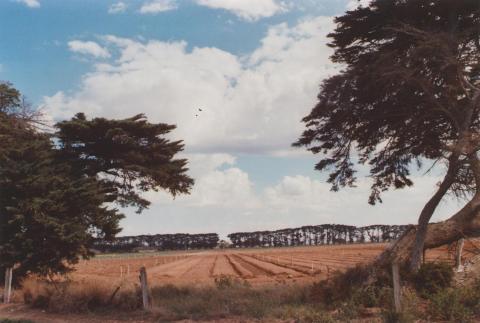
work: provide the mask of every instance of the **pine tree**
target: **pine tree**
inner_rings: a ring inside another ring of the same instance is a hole
[[[369,6],[350,11],[336,19],[337,26],[331,37],[331,45],[335,50],[332,60],[344,66],[340,73],[327,79],[322,83],[317,104],[303,120],[307,128],[295,145],[305,146],[314,153],[322,153],[323,157],[316,165],[317,170],[330,172],[329,180],[334,190],[355,184],[356,162],[370,166],[370,176],[373,180],[369,203],[381,202],[381,193],[393,187],[398,189],[413,185],[410,173],[411,167],[429,160],[436,165],[446,165],[445,176],[436,192],[426,204],[419,216],[418,226],[405,235],[392,251],[401,259],[411,258],[410,264],[413,271],[419,267],[423,250],[454,241],[464,234],[474,234],[479,228],[475,223],[479,210],[477,205],[480,198],[480,162],[477,152],[480,147],[479,132],[480,92],[480,5],[479,0],[373,0]],[[460,197],[472,198],[463,210],[441,225],[428,225],[431,217],[442,199],[448,192]]]
[[[180,141],[172,142],[164,138],[175,126],[148,123],[143,116],[122,120],[95,119],[88,121],[81,113],[71,120],[57,124],[58,131],[54,136],[35,130],[33,113],[26,113],[20,93],[6,82],[0,85],[0,270],[14,266],[15,278],[20,279],[31,273],[46,275],[68,272],[81,257],[87,258],[92,255],[90,249],[96,239],[111,240],[120,231],[119,222],[124,216],[115,206],[137,205],[139,212],[149,206],[149,201],[141,197],[140,193],[150,190],[167,189],[171,194],[188,193],[193,181],[186,173],[187,160],[173,158],[183,147]]]

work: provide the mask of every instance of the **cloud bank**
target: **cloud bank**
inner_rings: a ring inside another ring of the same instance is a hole
[[[294,26],[282,24],[271,27],[258,48],[248,56],[240,57],[215,47],[198,47],[188,50],[185,42],[165,42],[154,40],[144,42],[112,36],[103,37],[103,41],[116,59],[110,63],[97,62],[94,72],[84,75],[79,91],[70,95],[60,92],[44,99],[47,111],[55,119],[71,118],[79,110],[91,116],[128,117],[142,110],[152,120],[176,124],[175,137],[184,139],[189,152],[220,152],[237,153],[241,152],[272,153],[289,149],[290,145],[302,131],[301,119],[314,105],[319,82],[337,70],[328,60],[332,52],[326,45],[326,34],[334,27],[330,17],[320,17],[303,21]],[[69,42],[70,50],[104,59],[110,55],[106,49],[93,42]]]
[[[255,21],[261,18],[274,16],[273,15],[287,11],[287,7],[286,5],[274,0],[195,0],[198,5],[200,5],[215,9],[223,9],[228,11],[239,17],[248,21]]]

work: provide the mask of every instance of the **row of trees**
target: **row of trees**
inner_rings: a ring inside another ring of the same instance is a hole
[[[128,236],[119,237],[111,241],[99,239],[94,244],[93,248],[103,252],[129,252],[141,249],[170,250],[210,249],[214,248],[218,245],[219,238],[218,234],[214,233],[198,234],[180,234],[162,234],[150,235]]]
[[[232,242],[232,247],[279,247],[292,246],[315,245],[324,245],[354,243],[381,242],[388,242],[398,239],[400,235],[409,227],[404,225],[375,225],[360,227],[331,224],[313,226],[305,226],[297,228],[272,231],[238,232],[227,235]]]
[[[232,242],[231,246],[235,248],[256,247],[276,247],[322,245],[357,243],[373,243],[388,242],[398,239],[406,230],[409,226],[405,225],[373,225],[361,227],[331,224],[304,226],[297,228],[290,228],[272,231],[238,232],[229,234],[228,237]],[[217,233],[194,234],[178,234],[143,235],[118,237],[112,240],[98,239],[93,244],[93,249],[103,252],[132,252],[140,249],[169,250],[212,249],[219,245],[219,237]]]

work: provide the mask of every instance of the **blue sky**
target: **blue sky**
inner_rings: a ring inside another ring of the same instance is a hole
[[[68,118],[81,110],[89,116],[126,117],[143,111],[152,121],[174,123],[179,127],[171,137],[185,140],[186,148],[184,155],[190,160],[191,174],[197,181],[192,194],[174,200],[165,193],[147,194],[154,204],[142,216],[125,209],[127,217],[122,223],[124,234],[183,232],[218,232],[224,235],[228,232],[261,229],[268,229],[326,223],[340,223],[358,225],[381,223],[413,223],[424,202],[433,191],[441,169],[429,174],[415,173],[416,186],[411,189],[386,193],[383,205],[372,207],[367,204],[369,178],[360,178],[358,188],[331,193],[325,176],[313,170],[317,157],[289,146],[302,132],[301,118],[313,107],[321,80],[336,73],[341,68],[330,63],[327,34],[335,27],[331,18],[357,6],[356,0],[187,0],[183,1],[167,0],[110,1],[88,0],[1,0],[0,5],[0,79],[10,81],[25,94],[33,105],[40,108],[53,120]],[[443,218],[459,206],[454,202],[444,202],[435,218]],[[196,118],[198,106],[205,110]]]

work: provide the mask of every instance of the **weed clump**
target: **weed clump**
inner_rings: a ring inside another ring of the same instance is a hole
[[[101,282],[91,282],[79,283],[65,282],[52,284],[44,281],[31,280],[24,282],[22,290],[23,294],[24,302],[36,308],[44,309],[52,312],[67,313],[104,312],[114,309],[124,311],[133,311],[141,308],[141,300],[139,291],[134,289],[120,286],[113,287],[109,284]]]
[[[453,278],[453,271],[450,265],[443,263],[435,263],[426,263],[422,265],[416,274],[414,274],[412,278],[414,287],[422,296],[426,296],[431,295],[439,291],[451,286]]]
[[[369,277],[370,273],[367,267],[363,265],[357,265],[354,267],[349,269],[345,272],[335,272],[332,278],[328,280],[318,282],[313,284],[310,295],[311,299],[316,302],[321,302],[328,306],[330,306],[334,304],[347,299],[362,286],[363,286]]]

